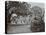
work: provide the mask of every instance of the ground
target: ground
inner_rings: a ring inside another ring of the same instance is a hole
[[[7,33],[15,34],[16,33],[28,33],[32,32],[30,28],[30,25],[22,25],[18,26],[14,25],[10,25],[9,27],[8,25]]]

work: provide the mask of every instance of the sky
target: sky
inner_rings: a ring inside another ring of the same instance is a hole
[[[44,8],[44,6],[45,8],[44,3],[40,3],[30,2],[28,3],[31,4],[31,7],[36,6],[40,6],[38,7]]]

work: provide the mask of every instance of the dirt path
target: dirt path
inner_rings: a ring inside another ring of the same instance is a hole
[[[30,25],[23,25],[19,26],[9,26],[9,28],[7,32],[10,33],[15,33],[13,34],[18,33],[30,33],[31,32],[30,27]]]

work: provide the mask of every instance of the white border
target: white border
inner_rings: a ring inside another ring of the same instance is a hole
[[[6,0],[0,0],[0,33],[1,35],[5,35],[5,2]],[[46,0],[12,0],[12,1],[25,1],[25,2],[36,2],[36,3],[45,3],[45,23],[46,23]],[[46,24],[45,24],[45,32],[42,32],[42,33],[23,33],[23,34],[20,33],[20,34],[18,34],[18,35],[46,35]],[[9,0],[7,0],[8,2]],[[10,1],[11,1],[11,0]],[[12,35],[13,35],[13,34]],[[17,34],[16,34],[17,35]]]

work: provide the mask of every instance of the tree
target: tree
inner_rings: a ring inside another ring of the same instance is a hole
[[[20,16],[20,15],[23,16],[28,15],[33,13],[29,10],[31,6],[31,4],[26,3],[28,2],[23,2],[11,1],[7,1],[6,4],[7,2],[6,8],[7,6],[7,15],[9,20],[10,20],[11,14],[14,13]]]
[[[26,15],[30,13],[28,12],[32,13],[29,11],[29,9],[31,6],[31,4],[29,4],[26,2],[14,2],[16,1],[12,2],[14,1],[8,1],[10,2],[6,4],[8,4],[7,9],[8,7],[8,11],[11,10],[13,10],[9,12],[13,12],[12,11],[18,15],[18,14],[21,15]],[[15,7],[15,8],[14,9],[14,7]]]
[[[31,9],[34,15],[37,16],[42,16],[42,9],[39,7],[37,6],[33,6],[35,7],[31,7],[33,8]]]

